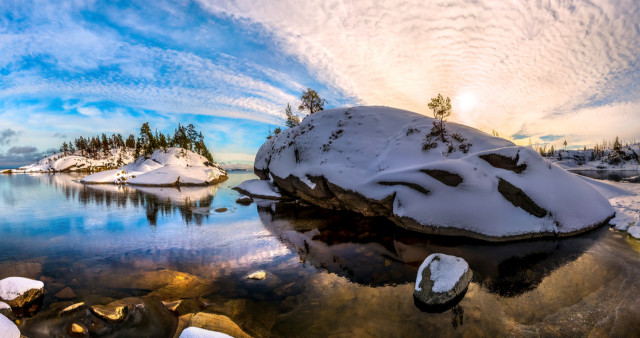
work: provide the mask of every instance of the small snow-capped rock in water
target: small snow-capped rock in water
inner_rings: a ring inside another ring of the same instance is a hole
[[[472,278],[472,272],[467,263],[463,258],[437,253],[428,256],[421,265],[418,271],[413,294],[415,299],[427,306],[440,306],[445,305],[453,301],[466,290]]]
[[[8,277],[0,280],[0,299],[13,308],[21,308],[26,306],[43,296],[44,288],[44,282],[21,277]]]
[[[252,203],[253,201],[254,200],[250,197],[245,195],[243,196],[242,196],[236,200],[236,203],[244,205],[248,205]]]

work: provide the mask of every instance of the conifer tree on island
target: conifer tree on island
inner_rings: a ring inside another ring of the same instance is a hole
[[[300,95],[301,102],[298,109],[302,111],[308,110],[310,115],[323,110],[326,100],[321,98],[316,91],[310,88],[306,88],[308,89]]]

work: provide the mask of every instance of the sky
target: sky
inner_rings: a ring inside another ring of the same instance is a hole
[[[570,147],[591,146],[606,139],[640,140],[640,1],[482,1],[476,0],[420,1],[249,0],[103,1],[52,1],[4,0],[0,4],[0,166],[25,165],[72,138],[105,133],[136,133],[143,121],[162,132],[172,132],[176,125],[192,123],[204,134],[208,146],[218,162],[250,164],[269,131],[284,124],[284,108],[288,103],[297,108],[300,93],[309,86],[327,100],[326,108],[360,105],[385,105],[430,115],[427,102],[439,93],[452,98],[453,112],[451,119],[523,144],[561,144],[565,139]]]

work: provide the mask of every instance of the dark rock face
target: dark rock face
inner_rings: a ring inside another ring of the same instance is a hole
[[[499,178],[498,190],[502,195],[506,199],[511,202],[514,206],[519,207],[531,214],[539,218],[545,217],[548,212],[539,206],[532,200],[520,189],[503,179]]]
[[[527,166],[528,165],[524,164],[518,165],[519,157],[517,154],[515,158],[513,158],[497,154],[486,154],[478,156],[482,159],[486,161],[494,167],[515,172],[515,173],[519,174],[526,170]]]
[[[449,186],[454,187],[458,186],[463,180],[461,176],[457,174],[448,172],[443,170],[429,169],[420,170],[420,171],[430,176],[444,184]]]

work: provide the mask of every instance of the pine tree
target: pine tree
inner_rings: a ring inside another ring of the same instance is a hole
[[[286,123],[287,128],[292,128],[300,124],[300,118],[297,116],[293,114],[290,104],[287,104],[287,106],[285,109],[285,114],[287,118]]]
[[[432,98],[430,103],[428,105],[429,109],[433,110],[433,114],[436,121],[434,121],[434,126],[435,130],[432,130],[432,134],[439,136],[442,142],[446,142],[445,134],[446,132],[444,122],[447,117],[451,115],[451,104],[449,96],[446,99],[439,93],[436,98]]]
[[[620,152],[621,150],[622,146],[619,140],[618,136],[616,136],[613,146],[613,150]]]
[[[326,100],[321,98],[316,91],[310,88],[306,88],[308,89],[300,95],[301,102],[298,108],[300,110],[308,110],[310,115],[323,110]]]

